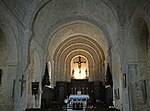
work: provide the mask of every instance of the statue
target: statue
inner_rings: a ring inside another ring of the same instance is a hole
[[[72,71],[72,78],[74,78],[74,68]]]
[[[46,85],[50,86],[48,85],[50,85],[49,77],[48,66],[46,62],[46,64],[45,73],[42,79],[42,88]]]

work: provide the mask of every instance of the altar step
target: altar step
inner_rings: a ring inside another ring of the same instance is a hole
[[[37,108],[28,108],[25,110],[23,111],[64,111],[62,109],[58,108],[43,108],[45,109]]]
[[[112,108],[100,108],[96,109],[88,109],[85,111],[120,111],[120,110]]]
[[[23,111],[67,111],[59,108],[48,108],[44,109],[36,108],[29,108],[31,109],[27,109]],[[84,111],[120,111],[120,110],[113,108],[99,108],[95,109],[87,109]],[[80,111],[81,111],[81,110],[80,109]]]

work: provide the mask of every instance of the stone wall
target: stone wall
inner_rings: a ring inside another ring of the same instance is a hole
[[[2,2],[4,1],[0,1],[0,16],[0,21],[1,37],[0,35],[1,44],[0,49],[1,47],[0,62],[0,67],[3,71],[1,88],[3,90],[0,90],[1,96],[3,99],[0,100],[1,101],[0,110],[5,111],[3,110],[12,111],[16,106],[18,107],[22,106],[18,104],[18,98],[20,98],[20,84],[19,79],[22,77],[19,75],[22,75],[21,65],[22,53],[21,55],[22,47],[22,40],[23,39],[19,38],[22,34],[21,35],[23,26],[22,28],[21,22],[19,22],[15,16],[7,6]],[[20,101],[19,103],[21,103]],[[15,105],[16,104],[18,105]]]
[[[131,111],[135,111],[133,110],[139,111],[143,110],[147,111],[149,106],[149,96],[146,96],[149,92],[147,88],[148,86],[149,88],[149,83],[148,81],[149,75],[147,75],[148,73],[148,56],[149,50],[148,52],[148,47],[149,33],[148,26],[149,28],[149,21],[147,21],[147,19],[148,15],[145,15],[145,13],[142,9],[141,11],[141,7],[138,7],[135,12],[135,15],[134,13],[129,21],[131,23],[127,29],[128,32],[126,32],[125,43],[127,47],[125,50],[125,57],[128,64],[128,72],[128,87],[129,93],[130,109]],[[141,4],[144,3],[143,1]],[[144,7],[143,5],[142,7]],[[144,87],[146,88],[143,88]]]

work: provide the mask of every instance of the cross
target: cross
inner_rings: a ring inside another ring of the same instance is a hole
[[[24,75],[21,76],[23,77],[19,80],[21,83],[21,92],[20,97],[22,97],[23,89],[23,83],[27,81],[24,80]]]
[[[86,63],[86,61],[81,61],[81,56],[79,56],[79,61],[78,62],[74,62],[74,63],[78,63],[78,68],[81,69],[81,65],[82,63]]]

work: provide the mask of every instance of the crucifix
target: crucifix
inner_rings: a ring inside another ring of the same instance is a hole
[[[79,61],[78,62],[74,62],[74,63],[78,63],[78,68],[80,69],[81,68],[81,64],[84,63],[86,63],[86,61],[81,61],[81,56],[79,56]]]
[[[24,75],[21,76],[23,77],[19,80],[21,83],[21,92],[20,97],[22,97],[23,90],[23,86],[24,82],[26,82],[24,79]]]
[[[78,63],[79,73],[80,75],[81,73],[81,65],[82,63],[86,63],[86,61],[81,61],[81,56],[79,56],[79,61],[78,62],[74,62],[74,63]]]

